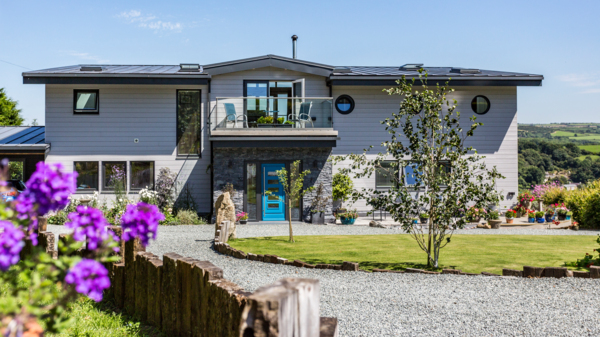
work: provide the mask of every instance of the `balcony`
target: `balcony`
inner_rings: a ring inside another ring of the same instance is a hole
[[[251,146],[238,143],[253,140],[253,146],[275,146],[274,140],[285,141],[286,146],[297,145],[303,145],[310,146],[310,142],[319,141],[323,144],[334,144],[337,139],[337,131],[333,130],[333,99],[328,97],[239,97],[235,98],[216,98],[216,103],[211,109],[210,141],[227,141],[228,146],[238,142],[236,146]],[[221,143],[216,146],[225,144]]]

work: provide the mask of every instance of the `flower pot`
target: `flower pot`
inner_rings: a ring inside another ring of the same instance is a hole
[[[414,225],[418,224],[418,220],[414,219],[412,221],[413,226]]]
[[[325,222],[324,212],[315,212],[317,213],[312,213],[311,223],[314,224],[324,224]]]
[[[535,218],[528,218],[528,223],[535,223]]]
[[[562,214],[558,214],[558,219],[559,221],[563,221],[566,220],[566,214],[560,215]]]
[[[545,219],[543,218],[536,218],[536,221],[539,223],[544,223],[545,221]]]
[[[546,222],[551,222],[554,216],[555,215],[550,215],[546,214],[545,217]]]
[[[514,222],[514,218],[506,218],[506,223],[512,224]]]
[[[488,223],[492,229],[500,229],[502,222],[502,220],[488,220]]]
[[[353,225],[355,222],[355,218],[352,218],[340,217],[341,223],[344,225]]]
[[[469,222],[474,223],[479,223],[481,219],[480,217],[471,217],[469,220]]]
[[[428,218],[420,218],[421,225],[422,224],[427,224],[428,222]]]
[[[239,223],[241,225],[246,225],[247,224],[247,220],[240,220]]]
[[[571,220],[571,215],[565,215],[565,220]]]

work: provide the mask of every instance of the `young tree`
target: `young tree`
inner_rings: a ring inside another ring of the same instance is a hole
[[[488,169],[482,159],[472,147],[466,145],[466,141],[482,123],[475,122],[475,115],[469,118],[470,125],[465,133],[461,125],[460,113],[456,111],[456,102],[446,96],[453,91],[447,85],[430,89],[427,85],[427,73],[420,72],[420,78],[423,84],[421,92],[413,89],[414,79],[409,83],[403,76],[398,87],[384,90],[389,94],[403,96],[399,111],[381,122],[392,138],[380,144],[384,149],[375,155],[369,155],[373,145],[361,154],[352,154],[334,158],[334,162],[349,160],[351,164],[340,172],[359,178],[369,177],[375,172],[386,175],[393,183],[390,189],[386,191],[367,188],[352,191],[353,202],[362,199],[375,208],[387,211],[417,242],[419,246],[427,255],[427,266],[438,268],[440,250],[449,243],[454,230],[464,226],[465,220],[457,215],[463,212],[468,204],[482,206],[497,202],[498,195],[494,188],[496,179],[503,178],[495,168]],[[412,218],[418,217],[420,213],[429,213],[429,225],[422,226],[413,223]]]
[[[18,126],[23,125],[24,119],[21,115],[21,109],[17,109],[17,102],[9,98],[4,92],[4,88],[0,88],[0,125],[5,126]]]
[[[304,190],[304,179],[306,175],[310,174],[310,170],[307,170],[300,172],[300,160],[293,162],[290,166],[290,171],[289,175],[285,167],[283,169],[276,171],[278,175],[279,180],[283,187],[283,190],[287,198],[286,202],[288,210],[289,230],[289,241],[294,242],[291,216],[291,212],[294,204],[305,194],[313,190],[312,186]],[[269,191],[265,192],[269,195]]]

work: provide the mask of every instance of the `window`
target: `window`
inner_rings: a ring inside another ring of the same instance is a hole
[[[419,165],[416,163],[412,163],[404,167],[404,173],[405,185],[409,186],[410,185],[417,185],[417,181],[419,180],[419,176],[423,174],[422,173],[419,169]]]
[[[98,175],[99,171],[99,167],[98,162],[74,162],[74,171],[78,173],[77,182],[77,191],[98,191],[99,176]]]
[[[134,162],[132,161],[130,165],[130,190],[140,190],[145,188],[154,189],[154,162]]]
[[[269,95],[268,91],[269,81],[264,80],[260,81],[244,81],[243,95],[248,98],[245,102],[246,115],[248,119],[248,124],[255,126],[259,118],[267,115],[266,111],[268,110],[268,99],[264,98]]]
[[[126,162],[103,162],[103,187],[102,185],[103,190],[115,190],[115,188],[125,190],[126,184],[127,175],[126,168]]]
[[[352,112],[355,106],[355,103],[353,99],[348,95],[341,95],[336,99],[335,103],[335,107],[338,112],[342,114],[348,114]]]
[[[479,95],[475,97],[474,97],[471,103],[472,110],[476,113],[481,115],[485,114],[489,111],[490,107],[490,102],[488,98],[484,96],[480,95]]]
[[[74,90],[74,114],[99,114],[99,90]]]
[[[393,174],[397,175],[398,170],[397,164],[394,168],[392,165],[395,161],[382,161],[381,164],[381,168],[377,168],[375,173],[376,183],[376,189],[387,189],[392,187],[395,182]]]
[[[177,150],[178,155],[200,155],[200,145],[201,115],[201,103],[200,90],[177,90]]]

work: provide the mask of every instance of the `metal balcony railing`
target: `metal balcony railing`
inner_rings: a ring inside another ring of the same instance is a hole
[[[224,130],[259,128],[291,129],[325,128],[329,129],[333,128],[332,118],[333,106],[333,99],[328,97],[246,97],[228,98],[216,98],[216,105],[212,108],[211,119],[211,130]]]

